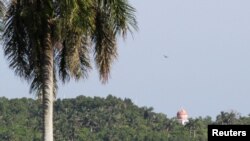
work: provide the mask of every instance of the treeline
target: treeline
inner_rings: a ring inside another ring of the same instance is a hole
[[[153,108],[143,107],[139,107],[132,103],[131,99],[121,99],[110,95],[105,98],[95,97],[94,98],[82,96],[72,99],[58,99],[54,105],[54,137],[56,141],[207,141],[207,124],[250,124],[250,116],[244,117],[235,112],[222,112],[217,116],[214,122],[211,117],[190,118],[188,123],[184,126],[180,125],[175,118],[167,118],[167,116],[163,114],[153,112]],[[38,141],[41,139],[42,123],[42,114],[41,101],[37,100],[24,98],[20,99],[9,99],[2,97],[0,100],[0,141]]]

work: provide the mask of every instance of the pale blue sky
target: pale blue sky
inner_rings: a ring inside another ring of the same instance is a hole
[[[156,112],[161,112],[165,114],[169,117],[175,116],[177,110],[183,107],[188,111],[190,117],[204,116],[208,115],[214,117],[222,111],[236,110],[243,115],[249,114],[250,100],[250,0],[142,0],[130,1],[137,10],[137,17],[139,24],[140,31],[134,34],[134,38],[129,37],[125,42],[119,42],[119,59],[113,64],[112,77],[107,85],[102,85],[98,80],[98,76],[95,69],[90,73],[89,79],[81,81],[77,83],[73,82],[63,86],[60,84],[58,96],[68,98],[80,95],[105,97],[109,94],[123,98],[131,98],[134,102],[140,106],[152,106]],[[29,87],[26,82],[13,75],[14,73],[7,68],[7,62],[3,60],[1,52],[0,67],[1,65],[0,95],[11,98],[18,97],[35,97],[29,94]],[[167,59],[162,56],[167,55]]]

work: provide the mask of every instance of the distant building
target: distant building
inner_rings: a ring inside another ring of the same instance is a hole
[[[186,110],[182,108],[183,109],[180,109],[177,113],[177,118],[178,122],[182,124],[183,125],[184,125],[188,122],[189,122],[188,118],[188,114]]]

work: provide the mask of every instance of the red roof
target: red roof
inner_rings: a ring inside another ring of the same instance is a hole
[[[187,119],[188,118],[188,114],[186,110],[182,109],[178,111],[177,114],[177,118],[180,119]]]

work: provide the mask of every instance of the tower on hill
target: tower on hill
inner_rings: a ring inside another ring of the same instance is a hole
[[[184,125],[189,121],[188,118],[188,114],[186,110],[182,108],[177,112],[177,118],[178,122],[182,124],[183,125]]]

